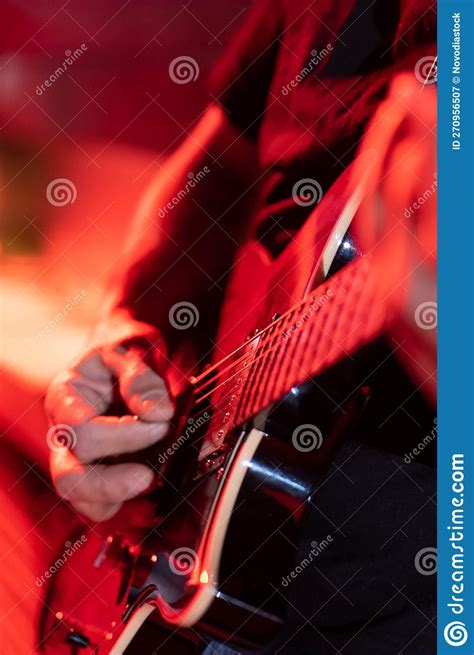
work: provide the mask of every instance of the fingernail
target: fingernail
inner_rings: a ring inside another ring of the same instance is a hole
[[[144,411],[148,411],[158,405],[162,397],[158,396],[150,396],[141,401],[141,409]]]
[[[155,420],[161,417],[166,418],[171,418],[172,412],[169,408],[170,404],[167,398],[162,396],[156,396],[152,398],[151,397],[144,400],[140,403],[140,412],[141,418],[148,419],[146,418],[152,417],[148,420]]]
[[[159,439],[165,436],[170,426],[166,423],[158,423],[153,426],[152,431],[155,437],[155,438]]]

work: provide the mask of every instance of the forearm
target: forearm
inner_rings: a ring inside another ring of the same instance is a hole
[[[157,326],[171,350],[183,334],[169,323],[169,313],[174,304],[183,302],[192,303],[197,309],[201,329],[212,330],[226,277],[231,267],[236,248],[247,228],[256,188],[256,160],[253,146],[244,140],[227,122],[221,109],[216,106],[209,108],[195,130],[165,163],[144,197],[127,240],[123,266],[113,282],[113,297],[110,304],[113,317],[125,316]]]

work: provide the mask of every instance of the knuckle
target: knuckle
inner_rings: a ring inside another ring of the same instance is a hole
[[[66,474],[58,475],[54,480],[54,484],[56,491],[59,496],[65,500],[71,500],[74,496],[74,485],[71,485],[71,480],[70,475]]]
[[[70,385],[75,377],[74,369],[68,369],[56,375],[50,384],[46,392],[44,400],[44,407],[49,416],[53,418],[60,412],[60,410],[67,407],[70,401]]]
[[[137,395],[134,389],[135,377],[134,372],[127,371],[121,374],[119,381],[120,389],[121,394],[124,399],[130,399]]]
[[[64,374],[53,379],[46,392],[44,402],[44,406],[46,411],[49,416],[54,417],[57,407],[59,393],[61,388],[63,384]]]
[[[170,420],[173,418],[175,411],[175,407],[172,399],[170,395],[169,394],[165,396],[163,403],[163,413],[164,417],[166,420]]]
[[[91,425],[86,423],[75,426],[75,431],[76,439],[72,449],[75,455],[80,462],[86,462],[92,455],[93,435],[91,434],[92,430]]]

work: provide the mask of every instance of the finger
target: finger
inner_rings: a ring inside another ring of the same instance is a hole
[[[105,412],[112,400],[113,384],[111,371],[106,367],[98,352],[94,352],[81,361],[69,371],[57,377],[50,386],[46,396],[45,407],[53,423],[63,423],[69,425],[74,425],[89,420],[93,417]]]
[[[121,503],[110,504],[102,503],[92,503],[81,501],[72,501],[71,504],[78,512],[95,522],[100,522],[108,520],[118,513],[118,511],[122,508],[123,504]]]
[[[61,497],[76,503],[81,502],[106,505],[114,505],[119,504],[147,491],[152,485],[154,477],[153,471],[143,464],[131,463],[110,466],[100,465],[91,466],[87,465],[78,465],[61,469],[61,464],[52,466],[56,471],[54,481],[58,492]]]
[[[154,504],[144,496],[139,498],[133,499],[124,504],[120,503],[109,504],[105,503],[92,503],[81,501],[74,501],[71,503],[77,511],[94,521],[106,521],[120,513],[118,517],[119,522],[119,527],[125,523],[130,529],[139,529],[148,528],[154,524],[156,517],[156,509]]]
[[[76,438],[73,447],[74,453],[80,462],[87,463],[105,457],[143,450],[160,440],[165,436],[169,428],[169,424],[164,422],[151,422],[136,420],[130,415],[120,417],[108,416],[99,416],[79,425],[74,429]]]
[[[144,362],[144,352],[136,348],[132,348],[120,353],[115,350],[105,353],[106,362],[112,367],[119,380],[120,392],[122,398],[132,412],[142,419],[148,421],[170,421],[174,413],[174,405],[164,380]]]

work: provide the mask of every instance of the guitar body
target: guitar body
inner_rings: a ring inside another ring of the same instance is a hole
[[[148,463],[155,468],[161,484],[154,510],[152,530],[134,529],[115,519],[93,530],[85,543],[56,574],[49,592],[43,626],[43,653],[114,653],[193,653],[212,637],[240,649],[255,650],[273,641],[285,619],[287,605],[282,579],[292,572],[300,527],[308,501],[317,498],[317,489],[341,441],[349,436],[370,394],[365,375],[373,348],[383,338],[389,310],[376,298],[370,260],[360,255],[347,233],[364,189],[349,186],[349,169],[330,191],[286,249],[274,261],[258,243],[248,243],[239,251],[226,293],[211,367],[192,382],[180,400],[178,422],[168,442],[158,452],[148,452]],[[354,343],[348,341],[354,325],[363,326]]]

